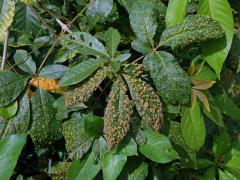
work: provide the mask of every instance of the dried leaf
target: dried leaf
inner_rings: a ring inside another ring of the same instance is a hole
[[[210,109],[208,100],[205,94],[202,92],[198,90],[193,89],[193,92],[203,104],[205,109],[210,112]]]

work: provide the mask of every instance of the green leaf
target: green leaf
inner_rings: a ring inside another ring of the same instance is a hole
[[[17,50],[15,54],[14,53],[14,58],[15,62],[20,69],[26,72],[31,74],[35,74],[36,70],[36,64],[33,60],[31,56],[27,51],[23,50]]]
[[[102,162],[102,166],[103,176],[104,180],[112,180],[117,178],[121,172],[127,160],[127,156],[120,154],[115,154],[111,151],[107,153],[106,153],[103,158]]]
[[[97,116],[88,114],[89,115],[83,115],[83,124],[85,132],[90,136],[98,137],[101,133],[104,125],[104,122],[102,118]]]
[[[0,107],[2,107],[8,105],[14,101],[16,100],[16,99],[23,90],[26,84],[27,80],[27,78],[23,76],[9,71],[4,71],[6,72],[0,72]]]
[[[56,64],[52,65],[48,65],[44,67],[42,67],[44,68],[40,71],[39,76],[42,77],[49,79],[58,79],[62,77],[64,75],[65,71],[69,69],[68,67],[61,65]]]
[[[218,76],[219,77],[220,77],[220,73],[222,69],[223,64],[226,58],[231,47],[233,35],[234,34],[233,29],[233,20],[232,9],[229,4],[228,0],[200,0],[199,3],[199,9],[198,14],[205,16],[208,16],[212,18],[218,22],[224,31],[226,35],[226,41],[225,39],[213,40],[202,44],[202,49],[204,57],[204,58],[208,63],[215,71]]]
[[[190,101],[191,91],[191,82],[188,76],[184,70],[179,66],[177,62],[172,55],[168,53],[163,51],[158,51],[160,52],[153,53],[153,52],[146,55],[143,62],[143,63],[148,71],[149,68],[151,77],[152,78],[157,89],[158,93],[163,99],[165,102],[173,104],[185,104],[189,102]]]
[[[168,6],[167,9],[166,18],[165,16],[166,26],[168,27],[173,26],[177,24],[181,24],[184,21],[186,13],[187,13],[188,1],[189,0],[182,0],[181,2],[178,0],[169,0]]]
[[[179,157],[178,153],[174,150],[168,138],[161,134],[153,131],[147,130],[144,132],[147,138],[147,140],[144,145],[140,146],[140,152],[146,156],[146,157],[155,162],[162,163],[167,163],[179,158]]]
[[[206,134],[206,130],[204,120],[203,120],[199,105],[197,102],[195,105],[194,105],[190,108],[187,107],[183,109],[182,114],[181,126],[182,132],[183,137],[186,143],[189,147],[191,149],[197,151],[201,148],[205,141]]]
[[[83,126],[82,122],[78,121],[80,120],[75,118],[63,123],[62,132],[66,142],[66,148],[71,158],[75,158],[79,159],[83,157],[83,156],[89,149],[92,145],[93,139],[93,137],[88,136],[85,131]]]
[[[137,145],[133,138],[129,137],[131,136],[126,136],[123,140],[118,146],[118,147],[117,151],[121,154],[122,154],[126,156],[137,156],[138,154],[137,149]]]
[[[10,179],[10,178],[17,163],[18,158],[25,144],[27,139],[27,135],[23,134],[19,134],[21,135],[12,135],[0,141],[0,176],[2,180],[6,180]]]
[[[85,32],[73,32],[75,33],[67,34],[63,35],[60,40],[61,44],[65,47],[72,51],[76,51],[84,55],[88,55],[99,56],[108,57],[108,55],[106,50],[102,43],[98,41],[95,37]]]
[[[87,78],[99,68],[107,62],[107,60],[105,59],[88,59],[90,60],[85,60],[82,62],[73,67],[68,69],[64,74],[59,83],[59,86],[67,86],[76,84],[86,79]]]
[[[4,118],[2,119],[7,120],[13,117],[16,113],[18,108],[18,105],[17,100],[16,102],[8,106],[0,108],[0,118]]]
[[[223,171],[222,172],[219,168],[218,170],[219,174],[219,180],[238,180],[235,176],[228,171],[227,170]]]
[[[155,4],[151,1],[140,0],[136,0],[131,7],[130,10],[129,14],[130,24],[138,39],[144,42],[149,42],[150,44],[154,43],[152,42],[153,40],[152,39],[155,34],[155,32],[157,28],[157,15],[155,9]]]
[[[121,37],[119,32],[117,32],[119,31],[113,28],[109,28],[105,33],[104,35],[104,39],[106,43],[106,46],[111,57],[112,57],[115,55],[119,42],[120,44],[120,39]]]
[[[98,19],[102,20],[107,17],[110,13],[112,9],[113,5],[113,0],[95,0],[88,8],[86,14],[89,17],[93,19]]]
[[[31,137],[33,141],[36,146],[45,146],[51,144],[55,141],[61,138],[62,134],[61,133],[61,128],[60,121],[56,120],[55,115],[56,117],[56,112],[53,106],[53,104],[55,100],[53,96],[49,93],[39,88],[38,88],[36,92],[34,94],[31,100],[32,108],[32,115],[33,121],[32,126],[30,132]]]
[[[230,153],[231,157],[231,159],[226,162],[226,167],[228,170],[230,172],[237,177],[238,180],[240,177],[240,152],[238,148],[238,150],[234,148],[233,148]]]
[[[224,36],[224,32],[218,22],[214,20],[209,17],[196,15],[191,15],[187,16],[183,23],[183,24],[176,25],[172,27],[167,28],[162,34],[160,42],[160,46],[170,46],[174,48],[183,47],[189,45],[193,43],[202,42],[212,39],[218,39]]]
[[[55,63],[61,63],[73,58],[74,57],[76,56],[77,52],[78,51],[70,51],[66,48],[62,48],[58,50],[57,49],[56,53],[55,53],[53,58]]]
[[[229,97],[226,95],[217,95],[215,98],[216,103],[221,110],[223,114],[224,114],[232,118],[232,119],[240,121],[240,108],[234,103],[233,99]]]
[[[221,131],[220,131],[219,135],[214,137],[213,144],[213,152],[216,159],[220,158],[220,156],[224,155],[227,151],[231,144],[231,139],[229,135],[223,130]]]
[[[13,0],[0,0],[0,41],[3,41],[5,37],[5,33],[11,25],[12,23],[15,11],[15,1]]]
[[[131,54],[126,54],[128,53],[124,54],[121,54],[115,58],[115,61],[122,62],[120,63],[127,61],[131,56]]]
[[[29,98],[27,93],[25,93],[25,94],[21,99],[19,102],[19,106],[20,105],[17,113],[15,117],[14,117],[8,121],[5,128],[4,127],[3,137],[6,137],[10,135],[19,133],[23,133],[27,132],[30,120],[30,107]]]
[[[94,178],[98,173],[100,171],[101,167],[100,161],[98,162],[96,162],[96,154],[92,151],[88,158],[86,162],[80,170],[80,172],[79,172],[77,177],[76,180],[82,180],[84,178],[86,180],[90,180],[94,179]]]
[[[37,16],[33,10],[32,7],[26,5],[21,3],[20,2],[17,6],[15,16],[16,17],[18,18],[14,18],[13,25],[13,29],[18,31],[22,33],[31,34],[37,34],[41,28],[41,24],[38,17]]]
[[[131,45],[133,49],[144,54],[148,54],[147,53],[152,51],[152,48],[150,43],[148,42],[144,42],[138,39],[137,39],[133,41],[132,41]]]
[[[130,175],[129,173],[128,180],[145,180],[148,174],[148,166],[149,166],[146,162],[142,162]]]
[[[205,170],[204,169],[202,180],[216,180],[216,169],[213,165],[212,167],[208,168]]]

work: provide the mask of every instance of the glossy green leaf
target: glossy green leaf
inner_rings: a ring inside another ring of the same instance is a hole
[[[105,63],[108,61],[105,59],[88,59],[90,60],[85,60],[82,62],[73,67],[68,69],[64,74],[59,83],[60,86],[67,86],[71,85],[76,84],[82,81],[88,77],[93,73],[100,67]]]
[[[172,27],[167,28],[162,34],[160,42],[161,47],[162,46],[170,46],[174,48],[181,47],[183,47],[194,43],[203,42],[212,39],[218,39],[223,37],[224,36],[224,32],[218,22],[206,16],[192,15],[188,15],[190,16],[187,16],[183,23],[183,24],[176,25]]]
[[[233,33],[233,19],[232,10],[228,1],[229,0],[200,0],[199,3],[199,9],[198,14],[205,16],[208,16],[212,18],[218,22],[224,31],[226,35],[226,41],[225,39],[213,40],[202,44],[202,49],[204,57],[204,58],[208,63],[215,71],[218,76],[219,77],[220,77],[220,73],[222,69],[223,64],[227,56],[230,49],[232,43]]]
[[[72,51],[76,51],[84,55],[102,56],[107,57],[108,57],[107,51],[106,50],[102,43],[98,41],[95,37],[85,32],[74,32],[74,33],[63,35],[60,40],[61,44],[65,47]]]
[[[148,166],[149,166],[146,162],[142,162],[130,175],[129,173],[128,180],[145,180],[146,176],[147,178],[148,172]]]
[[[17,163],[18,158],[25,144],[27,139],[27,135],[23,134],[19,134],[21,135],[12,135],[0,141],[0,176],[2,180],[6,180],[10,179],[10,178]]]
[[[146,135],[147,139],[144,145],[140,146],[140,152],[146,156],[146,157],[155,162],[162,163],[167,163],[180,158],[178,154],[173,148],[168,138],[161,134],[153,131],[147,130],[143,133]]]
[[[86,133],[90,136],[98,137],[101,133],[104,125],[104,122],[102,118],[97,116],[88,114],[89,115],[83,115],[83,126]]]
[[[0,118],[4,118],[2,119],[7,120],[13,117],[16,113],[18,108],[18,105],[17,100],[16,102],[8,106],[0,108]]]
[[[151,71],[150,72],[151,78],[152,78],[157,89],[158,93],[163,99],[165,102],[173,104],[185,104],[189,102],[190,101],[191,91],[191,82],[188,76],[184,70],[179,66],[177,62],[172,55],[166,52],[160,51],[155,53],[150,53],[145,56],[143,63],[145,65],[146,69]]]
[[[109,180],[116,179],[119,175],[123,168],[127,160],[127,156],[120,154],[114,154],[114,153],[110,151],[104,155],[104,157],[102,161],[102,166],[103,176],[104,180]]]
[[[4,71],[6,72],[0,72],[0,107],[2,107],[8,105],[14,101],[19,95],[23,90],[26,84],[27,80],[27,78],[23,76],[9,71]]]
[[[168,6],[167,9],[166,18],[165,16],[166,26],[168,27],[173,26],[177,24],[181,24],[184,21],[186,13],[187,13],[188,2],[190,1],[186,0],[169,0]]]
[[[230,153],[231,155],[231,159],[226,162],[226,167],[228,170],[230,172],[239,179],[240,177],[240,150],[238,149],[233,148]]]
[[[151,1],[140,0],[136,0],[133,4],[130,9],[129,16],[131,26],[136,35],[138,39],[144,42],[150,42],[151,45],[152,43],[152,39],[155,34],[155,32],[157,28],[157,15],[155,10],[155,4]]]
[[[55,100],[53,96],[48,92],[38,88],[36,92],[34,94],[31,100],[32,108],[32,116],[33,120],[32,125],[30,132],[31,137],[33,141],[36,146],[44,146],[48,145],[61,138],[62,134],[61,133],[61,128],[60,121],[55,118],[56,114],[56,110],[54,109],[53,104]]]
[[[16,8],[16,10],[15,17],[18,17],[16,18],[14,18],[13,25],[13,29],[14,29],[22,33],[27,33],[34,34],[38,33],[38,32],[41,28],[41,23],[39,19],[31,7],[21,3],[19,3]]]
[[[233,99],[232,99],[226,95],[219,95],[215,97],[215,99],[216,103],[221,110],[223,114],[224,114],[230,117],[235,120],[240,120],[240,108],[234,103]]]
[[[88,136],[85,131],[82,122],[78,119],[75,118],[63,123],[62,132],[66,142],[66,148],[71,158],[76,158],[78,159],[82,158],[84,154],[88,151],[91,146],[93,141],[93,137]]]
[[[218,168],[219,176],[219,180],[238,180],[238,178],[236,177],[228,171],[227,170],[223,171],[219,169]]]
[[[40,71],[39,76],[42,77],[49,79],[57,79],[61,78],[68,69],[68,67],[61,65],[53,64],[55,65],[48,65],[44,67],[42,67],[44,68]]]
[[[133,138],[129,137],[131,136],[126,136],[123,140],[118,146],[117,152],[126,156],[137,156],[138,154],[137,149],[137,145]]]
[[[106,43],[106,46],[108,50],[110,56],[112,57],[114,56],[117,49],[119,42],[120,44],[120,39],[121,37],[119,32],[117,32],[119,31],[113,28],[109,28],[105,33],[104,35],[104,39]]]
[[[186,143],[189,147],[191,149],[197,151],[201,148],[205,141],[206,134],[206,130],[204,120],[203,120],[199,105],[198,103],[197,103],[190,108],[187,107],[182,110],[181,128],[183,137]]]
[[[14,58],[15,62],[20,69],[26,72],[31,74],[35,74],[36,70],[36,64],[33,60],[31,56],[27,51],[23,50],[17,50],[15,54],[14,53]]]

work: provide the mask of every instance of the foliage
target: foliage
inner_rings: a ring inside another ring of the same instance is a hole
[[[240,4],[230,0],[184,0],[180,2],[175,0],[53,0],[0,0],[0,49],[3,53],[1,60],[0,85],[0,179],[107,179],[240,179],[240,141],[239,137],[240,119],[240,77],[239,72],[240,62],[239,45],[240,29],[239,22]]]

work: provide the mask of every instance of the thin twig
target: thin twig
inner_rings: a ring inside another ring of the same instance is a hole
[[[135,63],[144,58],[144,56],[140,56],[140,57],[136,59],[131,63]]]
[[[9,35],[9,31],[8,29],[5,33],[4,47],[3,52],[2,60],[1,69],[3,72],[6,62],[7,58],[7,54],[8,42]]]

